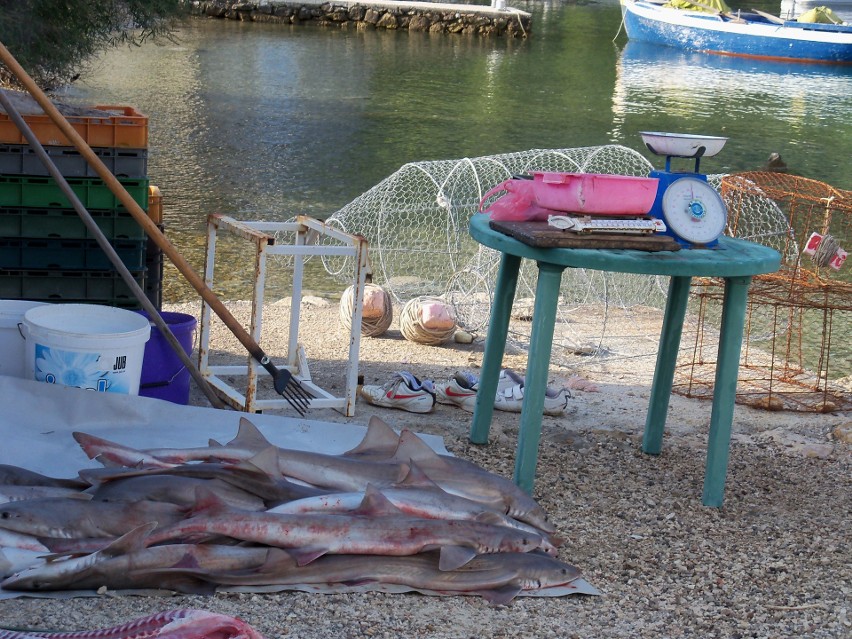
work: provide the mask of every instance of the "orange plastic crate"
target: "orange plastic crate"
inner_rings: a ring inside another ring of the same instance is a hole
[[[150,219],[156,224],[163,224],[162,196],[160,190],[157,186],[151,185],[148,188],[148,207],[147,212]]]
[[[148,117],[140,113],[130,106],[99,106],[93,108],[109,112],[110,116],[67,116],[66,118],[78,134],[92,147],[109,147],[148,148]],[[41,144],[48,146],[74,146],[71,142],[47,114],[23,115],[24,120],[32,130]],[[28,144],[23,134],[7,114],[0,112],[0,144]]]

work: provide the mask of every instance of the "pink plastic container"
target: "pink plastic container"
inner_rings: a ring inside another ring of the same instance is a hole
[[[626,176],[620,175],[543,172],[533,172],[533,178],[535,203],[544,208],[566,212],[600,215],[643,215],[649,212],[655,200],[658,184],[658,178]]]

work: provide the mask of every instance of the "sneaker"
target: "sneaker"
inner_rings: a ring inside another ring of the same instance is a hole
[[[369,403],[377,406],[401,409],[409,412],[420,413],[427,413],[431,411],[435,403],[435,391],[432,382],[428,380],[421,381],[411,373],[405,372],[398,372],[391,381],[382,386],[374,385],[365,385],[360,388],[359,393],[362,398]]]
[[[435,385],[435,390],[436,400],[438,403],[457,406],[468,412],[473,413],[478,389],[478,377],[468,372],[458,372],[446,382]]]
[[[498,394],[515,385],[523,385],[526,379],[509,369],[501,369],[498,380]]]
[[[524,385],[521,383],[509,387],[498,393],[494,405],[495,409],[510,412],[521,412],[524,398]],[[562,414],[567,406],[567,402],[570,397],[570,393],[564,388],[558,390],[548,387],[545,392],[545,396],[543,410],[543,414],[551,416],[556,416]]]
[[[468,412],[474,413],[479,377],[469,372],[458,372],[446,382],[435,384],[436,399],[438,403],[458,406]],[[498,381],[497,394],[512,386],[523,383],[523,378],[507,368],[500,371]]]

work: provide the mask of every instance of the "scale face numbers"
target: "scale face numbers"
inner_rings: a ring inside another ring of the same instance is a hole
[[[664,193],[661,204],[665,222],[672,233],[689,243],[700,245],[708,244],[716,239],[723,233],[726,223],[726,206],[719,194],[706,181],[693,177],[682,177],[671,183]]]

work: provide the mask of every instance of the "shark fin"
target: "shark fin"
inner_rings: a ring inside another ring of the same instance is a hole
[[[261,473],[279,480],[283,475],[280,468],[278,450],[274,445],[270,445],[265,448],[249,459],[243,462],[238,462],[234,467]]]
[[[105,555],[115,556],[127,554],[147,547],[146,541],[148,537],[159,524],[155,520],[138,526],[121,536],[113,542],[108,545],[100,552]]]
[[[214,516],[228,511],[233,510],[227,503],[207,487],[198,485],[195,489],[195,504],[188,509],[185,516],[187,518],[199,516]]]
[[[460,546],[442,546],[440,549],[440,555],[438,567],[440,571],[448,571],[455,570],[463,566],[473,559],[477,554],[475,550],[471,548]]]
[[[367,455],[377,458],[391,458],[398,446],[399,437],[392,427],[379,417],[374,415],[369,420],[367,430],[361,442],[354,448],[342,454],[342,456],[353,457]]]
[[[352,515],[375,516],[399,516],[405,514],[398,508],[372,484],[367,484],[364,493],[364,497],[358,507],[352,511]]]
[[[505,516],[499,514],[491,511],[483,511],[475,516],[474,520],[479,523],[481,523],[498,526],[505,526],[506,524]]]
[[[494,606],[505,605],[509,604],[522,590],[518,585],[507,584],[498,588],[479,591],[475,592],[483,597],[490,604]]]
[[[301,548],[295,548],[287,549],[287,552],[295,559],[298,566],[304,566],[312,562],[323,555],[327,554],[328,549],[326,548],[299,547]]]
[[[422,467],[427,466],[434,468],[445,468],[449,470],[449,465],[430,447],[412,431],[408,429],[403,429],[399,438],[399,444],[393,457],[393,460],[401,463],[415,462]]]
[[[254,424],[244,417],[240,417],[237,436],[226,445],[230,447],[241,448],[251,450],[260,451],[272,445]]]
[[[423,488],[436,489],[445,492],[430,478],[413,460],[407,463],[408,468],[408,472],[401,481],[395,484],[396,487],[405,488]]]

